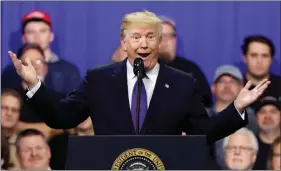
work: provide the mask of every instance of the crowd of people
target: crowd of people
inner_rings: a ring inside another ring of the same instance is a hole
[[[249,124],[245,127],[240,129],[231,135],[214,143],[211,149],[211,157],[217,164],[219,169],[240,170],[280,170],[280,132],[281,100],[281,77],[269,72],[275,53],[275,46],[270,39],[262,35],[250,35],[245,37],[241,47],[241,53],[247,69],[244,74],[235,66],[227,64],[218,67],[210,86],[204,73],[196,63],[176,54],[177,41],[178,37],[176,23],[167,16],[159,16],[162,20],[162,39],[159,59],[169,66],[190,74],[195,79],[202,96],[202,101],[210,117],[215,116],[235,100],[240,91],[249,80],[253,83],[253,87],[267,77],[271,83],[259,100],[249,106],[247,110]],[[1,168],[7,170],[61,170],[65,168],[67,145],[67,139],[69,135],[88,136],[94,136],[94,125],[90,117],[73,129],[62,130],[49,128],[36,113],[40,112],[26,100],[26,84],[17,74],[12,64],[5,68],[2,74],[1,109],[1,126],[2,130],[1,143]],[[32,63],[40,80],[50,89],[54,90],[63,98],[80,84],[81,78],[77,66],[61,58],[52,51],[50,45],[54,38],[51,17],[44,11],[34,10],[24,16],[22,20],[22,47],[18,50],[17,57],[24,62],[27,58]],[[120,44],[112,55],[111,63],[121,62],[127,58],[126,53]],[[183,137],[186,132],[182,132]]]

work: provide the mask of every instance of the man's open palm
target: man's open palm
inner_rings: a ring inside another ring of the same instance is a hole
[[[10,51],[8,52],[10,56],[17,73],[27,84],[29,88],[30,88],[36,85],[38,81],[37,74],[35,69],[31,63],[30,60],[26,59],[26,61],[22,61],[17,58],[16,54]]]
[[[251,90],[249,90],[252,85],[251,81],[248,81],[244,88],[240,91],[236,99],[236,104],[239,109],[243,109],[247,107],[249,105],[256,101],[263,93],[270,83],[271,82],[266,79],[262,80],[256,87]]]

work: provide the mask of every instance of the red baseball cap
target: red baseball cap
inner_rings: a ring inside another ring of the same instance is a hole
[[[34,10],[25,15],[22,19],[23,24],[25,25],[30,21],[42,21],[46,23],[51,26],[51,23],[52,25],[51,19],[48,13],[38,10]]]

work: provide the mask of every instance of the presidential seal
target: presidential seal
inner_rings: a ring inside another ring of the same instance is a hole
[[[130,149],[124,152],[117,157],[112,166],[112,170],[165,170],[163,162],[160,159],[157,155],[150,151],[146,149],[136,148],[132,149]]]

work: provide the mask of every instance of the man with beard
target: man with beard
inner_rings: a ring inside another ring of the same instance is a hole
[[[245,85],[247,81],[251,80],[253,84],[252,88],[266,78],[270,80],[271,84],[268,88],[260,98],[267,96],[272,96],[280,100],[281,100],[281,77],[272,73],[270,73],[270,67],[272,64],[273,58],[275,54],[275,48],[273,42],[268,38],[264,36],[260,35],[253,35],[245,37],[244,42],[241,48],[243,53],[243,60],[247,67],[247,70],[245,74],[244,72],[244,83]],[[257,101],[250,106],[254,109],[255,109],[256,105],[257,107]]]
[[[260,149],[257,157],[257,161],[254,167],[254,169],[259,170],[266,170],[267,168],[267,160],[269,152],[270,147],[274,140],[279,136],[280,136],[280,120],[281,110],[280,101],[273,97],[267,96],[262,99],[257,108],[256,114],[256,118],[259,129],[257,136],[258,141],[259,145],[259,149]]]
[[[216,98],[215,101],[213,108],[210,110],[209,115],[212,116],[217,115],[215,114],[225,109],[236,97],[240,91],[243,87],[243,78],[242,74],[239,69],[231,65],[223,65],[219,67],[218,67],[215,73],[214,80],[214,82],[211,87],[212,92]]]

